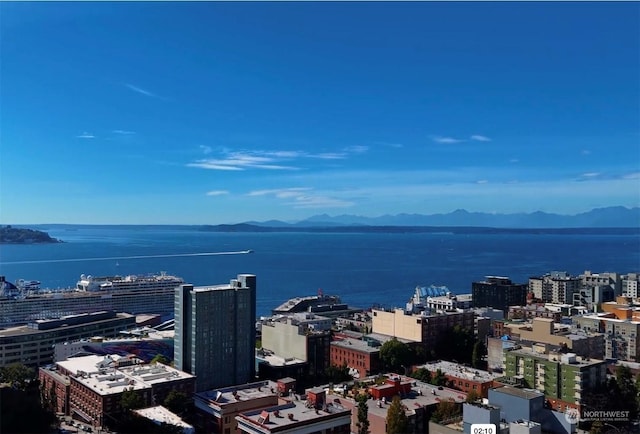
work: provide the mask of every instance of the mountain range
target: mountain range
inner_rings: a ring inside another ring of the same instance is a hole
[[[332,216],[326,214],[316,215],[297,222],[285,222],[277,220],[244,222],[249,225],[278,228],[356,226],[399,226],[466,227],[514,228],[635,228],[640,227],[640,207],[629,208],[621,206],[613,207],[599,208],[573,215],[565,215],[542,212],[506,214],[493,213],[471,212],[463,209],[459,209],[450,213],[426,215],[420,214],[409,214],[385,215],[377,217],[367,217],[347,214]]]

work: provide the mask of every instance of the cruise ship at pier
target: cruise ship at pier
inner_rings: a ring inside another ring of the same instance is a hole
[[[136,314],[141,313],[172,314],[174,309],[174,289],[185,282],[182,278],[162,273],[158,274],[98,277],[82,274],[75,287],[63,289],[40,289],[32,284],[27,286],[20,279],[15,285],[5,280],[4,276],[0,276],[0,328],[25,324],[38,319],[58,318],[62,316],[108,310]]]

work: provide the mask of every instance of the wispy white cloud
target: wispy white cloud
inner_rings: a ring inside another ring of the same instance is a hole
[[[160,96],[137,86],[127,83],[124,85],[131,90],[135,92],[143,95],[148,97],[157,98],[161,98]]]
[[[338,152],[334,153],[326,152],[328,153],[310,154],[305,155],[306,157],[318,159],[331,160],[343,159],[347,158],[347,154]]]
[[[255,190],[248,193],[247,192],[247,196],[259,196],[272,195],[276,197],[282,198],[286,198],[299,195],[311,190],[311,188],[299,187],[294,188],[270,189],[259,190]]]
[[[355,146],[351,146],[344,148],[344,152],[358,154],[364,153],[368,151],[370,147],[363,145],[353,145]]]
[[[85,131],[81,134],[76,136],[76,138],[87,139],[94,139],[95,137],[96,136],[92,134]]]
[[[133,131],[132,131],[116,129],[117,130],[112,130],[112,133],[120,135],[133,135],[137,133]]]
[[[640,179],[640,172],[636,172],[632,173],[629,173],[622,176],[622,179],[632,180],[635,179]]]
[[[206,193],[207,196],[217,196],[226,195],[230,193],[226,190],[213,190]]]
[[[207,169],[217,170],[238,171],[250,169],[285,170],[297,170],[296,167],[274,164],[278,160],[271,157],[262,156],[249,153],[235,152],[227,155],[227,158],[221,159],[203,159],[186,165],[189,167],[195,167]]]
[[[295,188],[271,189],[251,191],[246,196],[272,196],[278,199],[283,199],[287,201],[282,204],[298,209],[309,208],[342,208],[354,205],[354,203],[350,201],[330,196],[325,193],[315,193],[312,188],[297,187]]]
[[[335,160],[348,158],[350,155],[361,154],[367,151],[368,147],[359,145],[346,148],[340,152],[309,153],[305,151],[291,150],[274,150],[232,151],[228,149],[220,149],[220,158],[201,159],[187,164],[188,167],[192,167],[216,170],[236,171],[252,169],[279,170],[300,170],[299,165],[292,165],[291,162],[306,159]],[[200,148],[206,155],[214,151],[210,146],[200,146]]]
[[[581,150],[581,155],[590,155],[591,153],[591,151],[586,149],[582,149],[584,150]]]
[[[489,181],[484,179],[480,180],[478,180],[477,179],[476,184],[485,184],[489,183]]]
[[[471,140],[484,142],[488,142],[492,140],[492,139],[486,136],[480,135],[472,135],[470,138]]]
[[[511,163],[518,163],[520,160],[517,158],[513,158],[508,161]]]
[[[316,209],[321,208],[344,208],[354,206],[353,202],[331,197],[319,195],[302,195],[295,197],[295,201],[287,203],[294,208],[303,208],[305,209],[312,208]]]
[[[432,140],[437,143],[444,144],[454,144],[464,142],[464,140],[462,139],[457,139],[452,137],[434,136],[436,137],[432,137]]]
[[[584,173],[579,176],[582,178],[595,178],[601,176],[601,173],[597,172],[587,172],[589,173]]]

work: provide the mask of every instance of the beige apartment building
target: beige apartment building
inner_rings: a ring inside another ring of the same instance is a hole
[[[573,294],[578,291],[583,285],[581,277],[575,277],[565,272],[558,272],[557,271],[538,277],[533,277],[529,278],[529,292],[537,299],[545,302],[558,303],[573,303]]]
[[[372,329],[373,333],[391,336],[416,342],[421,343],[425,346],[432,346],[437,342],[442,331],[452,328],[456,325],[473,330],[474,326],[475,313],[471,311],[462,311],[446,312],[428,315],[407,313],[402,309],[396,309],[392,311],[380,310],[373,309],[372,312]]]
[[[595,358],[603,358],[605,351],[605,339],[603,334],[596,331],[580,330],[573,330],[568,326],[557,324],[550,318],[534,318],[532,322],[524,324],[520,323],[505,324],[504,328],[508,330],[509,337],[523,341],[532,342],[561,347],[564,346],[572,352],[580,356]]]

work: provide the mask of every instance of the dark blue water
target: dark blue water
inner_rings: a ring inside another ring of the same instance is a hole
[[[263,315],[290,297],[316,294],[320,287],[325,294],[336,294],[351,305],[365,307],[375,304],[386,306],[402,306],[410,298],[416,285],[446,285],[455,293],[470,292],[472,282],[489,275],[509,276],[518,283],[526,283],[528,277],[556,270],[579,274],[586,270],[597,272],[613,271],[623,273],[640,271],[640,239],[636,236],[622,235],[530,234],[433,234],[424,233],[402,234],[359,233],[355,234],[297,233],[220,233],[162,229],[83,228],[76,230],[49,230],[50,235],[67,242],[62,244],[0,246],[0,274],[12,281],[22,278],[42,281],[42,287],[73,287],[81,274],[101,275],[150,273],[164,271],[179,276],[196,285],[225,283],[240,273],[256,273],[258,280],[258,314]],[[254,250],[253,254],[217,256],[92,260],[88,258],[138,256],[249,250]],[[22,261],[42,261],[74,258],[69,262],[18,263]]]

